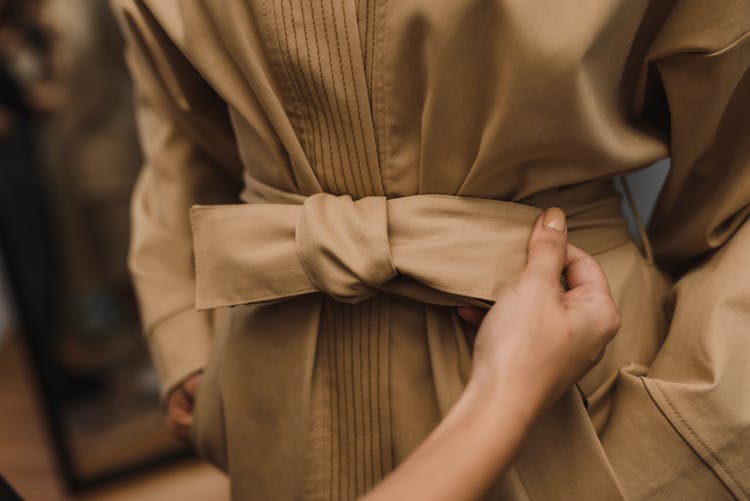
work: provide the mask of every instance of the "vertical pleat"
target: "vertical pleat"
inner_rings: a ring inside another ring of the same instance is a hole
[[[376,24],[376,0],[362,0],[357,4],[347,0],[326,0],[318,2],[308,2],[301,0],[269,0],[266,4],[266,20],[269,24],[268,40],[276,49],[276,65],[285,95],[284,105],[310,163],[324,190],[336,194],[348,194],[356,198],[382,194],[382,183],[379,173],[376,142],[371,112],[372,102],[374,48]]]
[[[360,41],[363,63],[364,61],[365,77],[370,105],[372,108],[373,84],[373,75],[375,52],[375,46],[376,8],[379,0],[359,0],[357,11],[357,17],[359,29]]]
[[[308,452],[307,499],[353,500],[366,493],[390,471],[391,463],[389,444],[390,432],[388,401],[388,361],[385,355],[388,345],[388,310],[386,298],[377,297],[357,305],[343,304],[327,297],[323,305],[312,391],[314,413],[311,422],[311,448]]]

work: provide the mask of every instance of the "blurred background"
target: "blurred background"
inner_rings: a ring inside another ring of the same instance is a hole
[[[26,499],[228,499],[227,481],[219,472],[197,462],[183,445],[170,438],[163,424],[156,379],[139,328],[136,305],[125,265],[129,233],[128,200],[141,161],[134,123],[130,82],[122,57],[122,41],[106,0],[0,0],[0,389],[0,475]],[[629,177],[641,213],[647,218],[668,168],[666,161]]]
[[[208,467],[190,461],[190,451],[169,436],[163,424],[156,379],[139,328],[136,306],[125,266],[129,234],[128,199],[141,161],[132,111],[131,85],[122,57],[122,40],[106,0],[0,0],[0,382],[0,473],[25,499],[107,498],[118,495],[147,499],[151,491],[163,500],[173,483],[181,499],[226,499],[224,478]]]

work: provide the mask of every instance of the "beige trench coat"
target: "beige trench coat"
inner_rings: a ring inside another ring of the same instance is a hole
[[[745,0],[570,0],[551,2],[512,0],[348,0],[316,2],[301,0],[115,0],[138,97],[138,116],[146,160],[133,197],[133,231],[130,261],[148,338],[166,392],[195,371],[206,369],[197,402],[195,439],[200,453],[229,472],[235,499],[351,499],[372,487],[424,438],[458,397],[469,373],[472,330],[458,320],[453,305],[488,303],[523,267],[527,234],[540,207],[561,206],[569,216],[571,240],[598,257],[623,315],[622,329],[599,364],[579,382],[590,406],[573,389],[537,423],[512,468],[494,485],[491,498],[516,500],[725,499],[750,497],[750,123],[750,4]],[[654,260],[646,241],[642,251],[628,237],[611,179],[670,155],[673,163],[650,228]]]

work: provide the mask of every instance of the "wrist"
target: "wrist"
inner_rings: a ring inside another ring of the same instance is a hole
[[[441,425],[442,432],[448,433],[452,432],[461,437],[462,446],[468,451],[460,456],[472,463],[471,470],[479,477],[484,478],[484,482],[488,483],[509,466],[522,443],[541,411],[515,386],[508,383],[501,379],[496,380],[472,377],[464,392]]]
[[[496,419],[510,418],[519,424],[523,424],[528,428],[543,410],[545,398],[542,391],[535,385],[528,384],[527,378],[513,377],[504,374],[483,370],[479,371],[473,371],[468,384],[460,400],[464,401],[466,406],[473,407],[479,412],[487,413]]]

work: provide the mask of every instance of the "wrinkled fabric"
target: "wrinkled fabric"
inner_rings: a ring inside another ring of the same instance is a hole
[[[130,263],[147,337],[166,393],[195,371],[206,370],[197,398],[195,442],[202,455],[229,472],[236,499],[351,499],[367,491],[411,452],[455,402],[469,376],[472,329],[458,320],[453,305],[488,305],[524,265],[527,237],[538,210],[559,205],[569,217],[571,240],[595,255],[605,272],[624,321],[602,360],[578,383],[590,406],[573,389],[539,419],[510,470],[500,477],[487,496],[492,499],[747,499],[750,495],[750,396],[744,389],[750,380],[750,301],[748,297],[750,186],[750,5],[744,0],[721,2],[595,0],[544,4],[512,0],[439,2],[370,0],[312,3],[299,0],[201,1],[113,0],[127,43],[126,55],[136,87],[138,118],[146,161],[133,195]],[[641,249],[627,237],[611,179],[671,155],[671,168]]]

